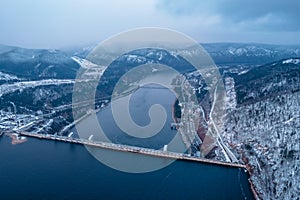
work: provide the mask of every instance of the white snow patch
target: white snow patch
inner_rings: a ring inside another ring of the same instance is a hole
[[[229,77],[225,78],[225,85],[226,95],[225,102],[226,102],[225,104],[227,109],[232,109],[233,111],[236,107],[237,103],[236,98],[235,83],[233,78],[232,77]]]
[[[1,72],[0,73],[0,80],[6,80],[4,81],[13,80],[21,80],[16,76],[12,75]]]
[[[282,61],[282,64],[291,64],[289,63],[295,64],[299,64],[300,63],[300,59],[290,59]]]
[[[140,56],[134,55],[128,55],[127,57],[127,61],[130,62],[136,62],[141,63],[146,61],[146,58]]]
[[[246,70],[239,72],[238,75],[241,75],[246,73],[250,70]]]
[[[57,85],[68,84],[72,84],[76,81],[75,80],[67,79],[47,79],[49,80],[34,81],[30,81],[18,82],[10,84],[6,84],[0,85],[0,97],[5,94],[13,92],[19,90],[21,91],[27,88],[33,88],[38,86],[47,85]]]
[[[95,67],[99,66],[85,59],[81,58],[77,56],[72,56],[74,57],[71,57],[74,61],[78,63],[82,68],[89,68]]]
[[[159,69],[153,68],[152,67],[152,72],[157,72],[158,70]]]

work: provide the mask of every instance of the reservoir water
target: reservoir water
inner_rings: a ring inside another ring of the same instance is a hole
[[[248,180],[248,174],[242,169],[185,161],[176,161],[166,167],[156,171],[145,173],[126,173],[111,168],[103,164],[93,157],[82,145],[29,138],[27,142],[17,145],[12,145],[9,137],[3,135],[0,139],[0,191],[1,199],[42,199],[165,199],[253,199]],[[148,139],[135,139],[123,133],[115,125],[108,106],[97,114],[98,119],[106,133],[112,133],[106,136],[114,142],[147,147],[158,149],[171,140],[176,132],[170,130],[169,124],[172,120],[170,112],[175,96],[168,90],[156,88],[157,89],[144,88],[137,91],[133,96],[130,104],[132,108],[130,112],[137,124],[143,126],[149,123],[149,115],[143,117],[140,113],[147,113],[150,106],[156,103],[162,104],[168,112],[166,127],[163,128],[162,132]],[[155,92],[157,96],[150,95],[153,90],[160,90]],[[87,126],[87,131],[93,133]],[[81,123],[88,123],[88,117],[86,122]],[[144,160],[147,161],[147,155]]]

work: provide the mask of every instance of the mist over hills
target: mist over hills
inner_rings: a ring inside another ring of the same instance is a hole
[[[77,56],[81,58],[85,58],[94,46],[90,46],[79,48],[57,50],[35,49],[27,49],[16,47],[0,45],[0,70],[5,73],[18,75],[23,78],[30,79],[59,78],[75,78],[77,69],[80,67],[72,58],[72,56]],[[237,64],[252,65],[260,65],[287,58],[300,57],[300,45],[290,46],[292,45],[281,45],[230,43],[209,43],[202,45],[204,48],[211,56],[217,65],[233,65]],[[144,57],[141,53],[139,56]]]
[[[27,49],[16,47],[0,46],[0,68],[1,72],[10,74],[14,74],[22,78],[33,80],[38,80],[46,78],[74,78],[77,70],[79,66],[76,62],[72,60],[70,55],[66,52],[58,50],[34,49]]]
[[[209,43],[207,44],[203,44],[204,49],[209,53],[214,60],[216,64],[233,64],[237,63],[244,64],[254,64],[259,65],[264,64],[283,59],[294,57],[300,57],[300,45],[274,45],[270,44],[240,43]]]

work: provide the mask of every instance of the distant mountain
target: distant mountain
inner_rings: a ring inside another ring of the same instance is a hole
[[[3,45],[0,44],[0,53],[6,52],[11,50],[15,48],[17,47],[15,47]]]
[[[95,44],[90,44],[92,45],[81,46],[69,47],[60,49],[60,50],[65,52],[69,54],[70,55],[77,56],[82,58],[86,58],[88,55],[96,46]]]
[[[20,48],[18,47],[0,46],[0,71],[4,73],[12,74],[22,78],[34,80],[49,78],[74,78],[79,67],[79,65],[73,60],[72,60],[70,55],[65,52],[59,50],[29,49]]]
[[[300,57],[300,45],[277,45],[267,44],[245,43],[204,43],[200,45],[209,53],[214,60],[216,64],[220,65],[233,64],[244,64],[259,65],[283,59],[294,57]],[[73,54],[80,57],[86,57],[88,54],[96,45],[89,45],[89,46],[73,48],[65,49],[68,53]]]
[[[246,72],[242,74],[234,76],[235,80],[237,95],[237,99],[238,103],[246,103],[250,101],[258,101],[285,93],[294,93],[300,91],[300,58],[292,58],[278,61],[253,68]]]
[[[268,44],[234,43],[210,43],[206,44],[201,44],[204,48],[211,56],[214,60],[216,64],[254,64],[259,65],[267,63],[276,61],[281,59],[285,59],[293,57],[300,57],[300,45],[272,45]]]
[[[38,80],[46,78],[75,78],[77,70],[81,66],[72,59],[73,55],[84,59],[92,50],[95,46],[78,47],[59,50],[33,49],[27,49],[16,47],[0,45],[0,71],[4,73],[15,75],[21,78]],[[208,44],[203,44],[204,49],[209,53],[217,65],[223,66],[226,65],[259,65],[276,61],[277,60],[295,57],[300,57],[300,46],[256,44],[224,43],[210,43]],[[129,65],[135,65],[139,63],[155,61],[173,65],[175,61],[172,57],[172,53],[160,52],[151,52],[147,51],[141,52],[134,51],[132,56],[127,54],[128,60],[125,62]],[[152,56],[159,55],[160,57],[156,58]],[[188,53],[193,54],[193,52],[189,52]]]

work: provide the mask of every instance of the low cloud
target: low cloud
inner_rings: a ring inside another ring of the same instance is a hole
[[[211,16],[211,15],[221,17],[223,26],[233,26],[242,30],[257,31],[300,31],[300,14],[299,10],[300,6],[300,1],[296,0],[267,0],[263,1],[257,0],[246,1],[236,0],[218,0],[214,1],[202,0],[201,1],[195,0],[180,0],[176,1],[170,0],[162,0],[157,3],[158,8],[173,15],[181,16],[184,15],[194,16],[201,15]]]

